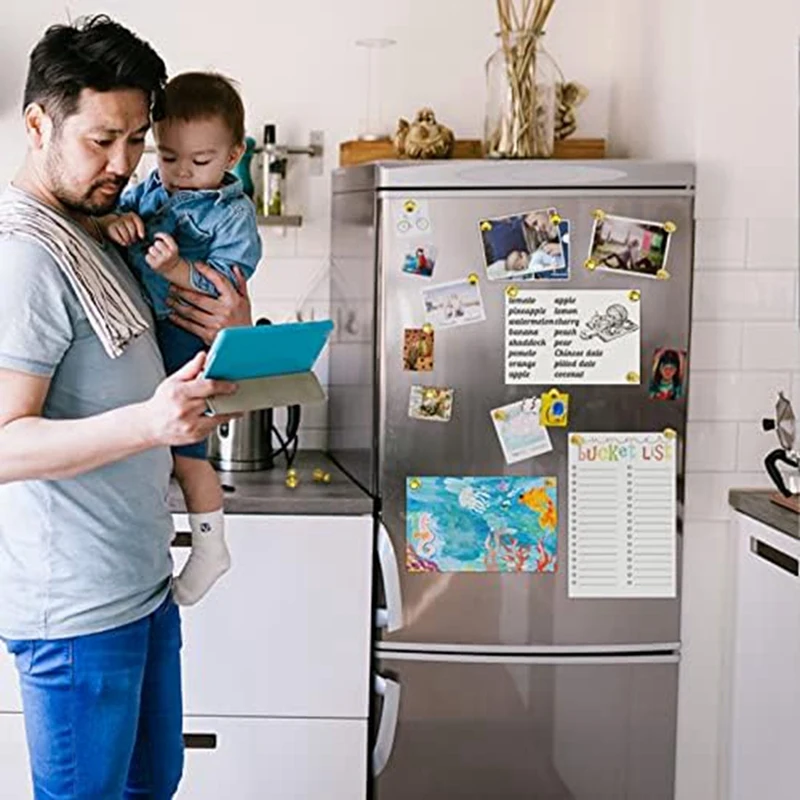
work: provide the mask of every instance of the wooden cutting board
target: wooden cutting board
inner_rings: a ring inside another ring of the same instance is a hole
[[[357,140],[342,142],[340,146],[340,166],[344,167],[383,160],[397,159],[391,139],[376,141],[365,141]],[[554,159],[581,159],[588,160],[605,158],[606,142],[601,138],[570,138],[555,143]],[[481,159],[483,155],[481,140],[456,140],[452,159]]]

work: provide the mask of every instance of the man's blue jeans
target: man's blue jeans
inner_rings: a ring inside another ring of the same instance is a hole
[[[27,738],[36,800],[169,800],[176,792],[183,768],[182,713],[180,658],[181,635],[179,610],[170,596],[158,609],[143,619],[106,632],[60,640],[6,641],[7,648],[15,657],[20,679]]]

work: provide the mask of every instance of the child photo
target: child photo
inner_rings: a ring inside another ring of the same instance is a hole
[[[409,417],[420,420],[448,422],[451,418],[454,394],[453,390],[449,388],[425,386],[412,386],[410,390],[409,405]]]
[[[485,321],[485,314],[478,282],[471,283],[468,279],[434,286],[428,289],[424,289],[422,293],[425,310],[426,321],[436,328],[443,328],[452,327]]]
[[[434,330],[415,329],[405,329],[404,334],[403,358],[405,371],[432,371],[434,362]]]
[[[671,234],[665,229],[664,224],[616,216],[606,216],[595,221],[592,233],[589,257],[597,269],[620,271],[653,278],[657,278],[662,270],[666,271],[668,251]]]
[[[436,263],[437,252],[436,247],[428,244],[418,244],[413,247],[405,254],[403,264],[403,272],[424,277],[431,277]]]
[[[481,220],[480,229],[488,280],[533,281],[538,274],[564,270],[567,266],[564,253],[559,224],[552,219],[557,209],[549,208],[493,219]]]
[[[682,398],[684,393],[684,383],[686,372],[686,352],[667,348],[659,348],[655,353],[653,358],[652,371],[649,389],[650,399],[667,400],[677,400]]]

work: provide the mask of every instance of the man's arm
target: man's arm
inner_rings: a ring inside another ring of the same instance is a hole
[[[225,415],[205,416],[206,398],[216,394],[229,394],[236,390],[232,384],[199,378],[206,355],[202,352],[180,370],[163,381],[149,400],[81,419],[69,420],[42,419],[41,414],[51,379],[7,369],[0,369],[0,477],[0,483],[36,479],[67,479],[158,446],[188,444],[205,438],[214,427],[233,418]]]

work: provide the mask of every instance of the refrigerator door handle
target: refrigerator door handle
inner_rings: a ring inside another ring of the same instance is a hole
[[[383,698],[380,720],[371,759],[373,776],[377,777],[381,774],[387,765],[393,750],[399,715],[400,696],[401,688],[399,682],[376,674],[374,678],[374,687],[375,693]]]
[[[377,608],[375,614],[375,626],[390,632],[397,631],[403,626],[402,611],[402,599],[400,585],[400,576],[398,562],[392,542],[386,527],[379,520],[377,538],[377,550],[383,585],[385,599],[386,603],[385,607]]]

